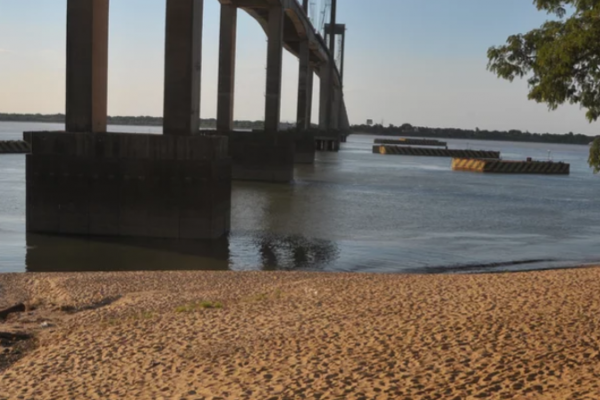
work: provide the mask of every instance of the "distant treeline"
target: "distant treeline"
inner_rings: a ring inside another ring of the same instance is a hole
[[[568,144],[579,144],[586,145],[593,141],[594,137],[574,133],[563,134],[537,133],[523,132],[519,130],[499,131],[495,131],[481,130],[477,128],[473,130],[450,128],[434,128],[413,126],[409,124],[404,124],[400,126],[395,126],[391,125],[387,127],[380,125],[355,125],[350,129],[355,132],[384,136],[405,136],[420,137],[443,138],[462,139],[485,140],[510,141],[519,142],[538,142]]]
[[[52,114],[48,115],[38,114],[14,114],[0,113],[0,121],[13,122],[33,122],[56,123],[65,123],[65,114]],[[108,116],[108,125],[123,125],[146,126],[162,126],[163,122],[163,117],[141,116],[134,117],[132,116]],[[235,121],[233,126],[237,129],[263,129],[264,125],[264,121]],[[216,128],[216,119],[200,119],[200,127],[203,129],[212,129]]]

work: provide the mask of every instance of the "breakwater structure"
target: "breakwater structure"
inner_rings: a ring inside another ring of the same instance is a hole
[[[447,148],[447,142],[444,142],[436,140],[424,139],[419,139],[401,138],[399,139],[375,139],[374,144],[396,145],[411,146],[424,146],[443,147]]]
[[[466,171],[486,173],[515,174],[535,174],[558,175],[570,175],[570,164],[561,162],[547,161],[534,161],[530,159],[523,161],[501,160],[491,159],[480,159],[454,158],[452,161],[452,169],[456,171]]]
[[[494,159],[500,159],[500,152],[495,151],[475,150],[451,149],[444,149],[402,146],[382,145],[373,145],[373,154],[392,155],[421,156],[438,157],[461,158]]]
[[[30,152],[31,148],[28,142],[22,141],[10,140],[12,141],[0,141],[0,154],[25,154]]]

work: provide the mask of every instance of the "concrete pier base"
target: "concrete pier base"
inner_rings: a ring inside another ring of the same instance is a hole
[[[78,134],[59,132],[34,132],[26,134],[31,139],[32,153],[27,156],[26,168],[27,206],[27,232],[39,233],[163,238],[178,239],[214,239],[225,235],[230,229],[231,186],[231,161],[227,154],[227,138],[218,136],[209,137],[193,136],[166,136],[135,134],[92,133]]]
[[[317,151],[336,152],[340,150],[342,140],[342,136],[339,132],[335,131],[330,131],[328,132],[319,132],[315,137],[315,145]]]
[[[296,132],[295,141],[294,164],[313,164],[315,160],[316,146],[315,140],[315,136],[314,132],[306,131],[301,131]]]
[[[274,135],[258,131],[252,132],[229,132],[229,153],[233,163],[232,174],[233,180],[258,181],[262,182],[285,183],[292,181],[294,177],[294,153],[295,149],[294,136],[290,134],[280,133]]]

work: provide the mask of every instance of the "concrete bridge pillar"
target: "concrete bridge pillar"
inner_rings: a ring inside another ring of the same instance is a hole
[[[308,39],[300,43],[300,70],[298,86],[298,129],[310,129],[312,121],[312,110],[313,86],[313,81],[315,74],[310,64],[310,48],[308,44]],[[302,0],[302,8],[308,16],[308,0]]]
[[[28,232],[77,235],[153,237],[177,239],[211,239],[221,237],[229,231],[231,198],[231,160],[228,155],[228,141],[227,137],[191,135],[198,131],[199,118],[202,12],[203,0],[167,0],[164,135],[106,133],[106,102],[108,23],[108,0],[67,0],[67,132],[26,132],[23,137],[30,141],[32,150],[26,161],[26,223]]]
[[[229,154],[233,163],[232,174],[233,180],[242,180],[285,183],[293,180],[294,162],[294,136],[286,133],[278,134],[280,118],[282,67],[283,45],[284,8],[280,5],[270,7],[267,31],[268,43],[265,112],[265,131],[245,132],[239,132],[231,131],[229,135]]]
[[[339,106],[341,99],[341,88],[333,86],[333,81],[330,81],[331,76],[329,73],[331,64],[322,66],[321,72],[319,116],[319,134],[316,138],[316,149],[322,151],[337,151],[340,149],[341,137],[339,130]]]
[[[307,123],[309,130],[312,125],[312,115],[313,101],[314,79],[314,71],[312,67],[309,67],[309,72],[307,78]]]
[[[284,10],[282,6],[274,6],[269,9],[269,17],[267,35],[268,33],[267,67],[266,90],[265,113],[265,129],[267,133],[274,134],[278,131],[280,119],[281,93],[282,70],[283,38]]]
[[[329,105],[330,101],[330,83],[329,64],[326,64],[321,67],[320,84],[320,90],[319,113],[319,129],[323,131],[327,131],[330,127],[330,109]]]
[[[237,13],[237,8],[231,5],[221,4],[220,37],[219,64],[218,91],[217,116],[217,130],[220,132],[228,132],[233,130],[234,112],[235,69],[236,55]]]
[[[199,130],[202,35],[203,0],[167,0],[166,18],[164,104],[164,121],[163,132],[167,135],[191,135]]]
[[[333,90],[334,95],[333,96],[332,109],[332,113],[331,128],[335,130],[339,130],[340,122],[341,101],[342,93],[340,88],[334,87]]]
[[[297,128],[300,130],[310,129],[311,125],[311,116],[313,88],[313,72],[310,63],[310,49],[307,40],[303,40],[300,44],[298,97],[297,104]]]
[[[310,64],[310,50],[308,40],[300,41],[298,94],[297,105],[297,136],[295,142],[295,153],[294,162],[297,164],[310,164],[314,163],[315,155],[315,142],[314,135],[308,132],[311,128],[313,85],[313,71]]]
[[[67,7],[67,50],[66,73],[66,130],[72,132],[105,132],[107,124],[107,99],[108,55],[109,0],[68,0]]]

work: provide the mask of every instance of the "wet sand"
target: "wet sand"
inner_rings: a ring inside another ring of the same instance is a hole
[[[36,333],[35,348],[0,373],[0,399],[313,399],[600,399],[600,268],[493,275],[388,275],[296,273],[166,272],[41,274],[0,275],[0,308],[23,301],[36,310],[11,316],[7,322],[0,322],[0,331],[30,331]]]

